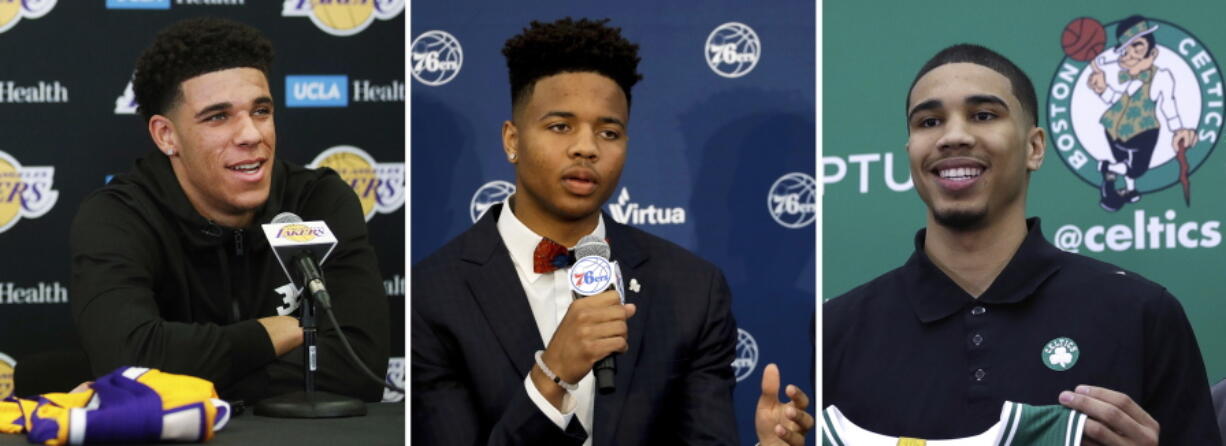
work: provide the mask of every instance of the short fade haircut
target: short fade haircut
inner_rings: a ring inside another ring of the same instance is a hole
[[[532,22],[522,33],[507,40],[502,50],[507,62],[511,89],[512,111],[520,106],[531,94],[538,79],[561,73],[578,72],[594,72],[609,78],[619,85],[626,97],[628,106],[631,99],[631,89],[643,76],[635,71],[640,60],[638,53],[639,46],[622,37],[620,28],[604,26],[610,19],[590,20],[585,18],[575,21],[569,17],[550,23]]]
[[[964,43],[947,47],[939,52],[926,62],[916,75],[907,92],[904,114],[909,112],[910,105],[910,96],[918,80],[932,70],[944,65],[954,63],[972,63],[986,67],[1002,75],[1009,80],[1012,88],[1012,94],[1016,97],[1027,114],[1032,120],[1032,125],[1038,126],[1037,100],[1034,88],[1030,79],[1020,68],[1007,58],[992,50],[979,45]]]
[[[159,32],[152,43],[138,58],[133,83],[133,89],[139,112],[147,122],[155,115],[163,114],[181,100],[180,84],[184,81],[200,75],[232,68],[252,68],[260,70],[268,79],[273,56],[272,44],[258,30],[250,26],[226,19],[206,17],[183,20],[173,24]]]

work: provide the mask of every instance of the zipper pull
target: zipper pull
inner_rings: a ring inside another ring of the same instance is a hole
[[[244,230],[239,229],[234,231],[235,243],[235,251],[237,256],[242,256],[244,251],[243,242],[243,234]]]

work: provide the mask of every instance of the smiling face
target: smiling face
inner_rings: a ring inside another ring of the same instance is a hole
[[[178,181],[194,208],[204,217],[226,226],[239,227],[247,225],[256,212],[268,199],[275,152],[275,132],[273,116],[273,102],[265,75],[259,70],[251,68],[233,68],[205,74],[188,79],[180,84],[178,98],[166,116],[156,115],[149,122],[151,134],[163,152],[174,149],[170,161]]]
[[[1025,193],[1028,182],[1028,172],[1038,169],[1042,162],[1045,143],[1043,130],[1033,125],[1013,93],[1009,79],[992,69],[972,63],[950,63],[931,70],[918,80],[909,96],[908,139],[907,146],[912,176],[917,191],[929,210],[929,220],[952,229],[975,229],[994,222],[1005,216],[1024,217]]]
[[[503,124],[503,143],[507,156],[516,166],[517,190],[514,209],[517,216],[531,227],[533,221],[574,222],[578,221],[594,223],[600,207],[611,195],[619,179],[626,155],[628,111],[626,96],[618,85],[608,77],[591,72],[572,72],[557,74],[539,79],[520,105],[515,108],[513,120]]]
[[[1137,38],[1130,43],[1125,49],[1119,60],[1119,65],[1127,70],[1134,75],[1152,67],[1157,55],[1157,49],[1151,50],[1150,44],[1146,38]]]

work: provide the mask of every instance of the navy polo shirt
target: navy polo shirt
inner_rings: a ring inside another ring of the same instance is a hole
[[[1160,445],[1220,445],[1204,364],[1195,337],[1179,302],[1161,286],[1112,265],[1056,249],[1043,238],[1037,217],[1027,220],[1028,234],[1011,261],[978,300],[969,295],[932,263],[923,251],[924,229],[915,236],[915,252],[905,264],[823,305],[823,407],[834,405],[859,426],[884,435],[937,439],[963,437],[981,433],[997,422],[1004,400],[1037,405],[1058,404],[1059,393],[1085,383],[1126,393],[1160,423]]]

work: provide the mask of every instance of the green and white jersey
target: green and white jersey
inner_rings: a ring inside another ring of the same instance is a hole
[[[1086,415],[1060,405],[1034,406],[1007,401],[1003,404],[1000,420],[985,432],[974,436],[954,439],[925,439],[886,436],[863,429],[850,421],[833,405],[822,411],[822,446],[1080,446]]]

